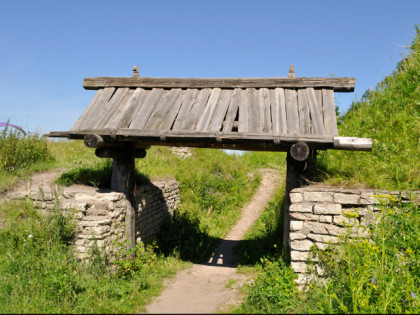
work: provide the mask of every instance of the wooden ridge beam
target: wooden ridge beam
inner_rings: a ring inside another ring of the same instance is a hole
[[[349,77],[333,78],[311,77],[295,77],[291,78],[287,77],[257,78],[167,78],[145,77],[95,77],[84,79],[83,87],[88,90],[95,90],[107,87],[126,88],[221,88],[226,88],[230,89],[239,88],[333,88],[335,92],[353,92],[355,85],[355,78]]]

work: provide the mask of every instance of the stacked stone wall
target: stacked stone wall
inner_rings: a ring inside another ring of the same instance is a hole
[[[293,189],[290,194],[291,205],[289,209],[290,217],[290,244],[291,266],[299,275],[298,281],[301,285],[305,279],[305,276],[310,248],[315,245],[320,249],[325,249],[329,244],[333,244],[339,242],[339,236],[348,232],[350,227],[350,236],[355,236],[368,237],[368,231],[367,226],[371,223],[375,223],[379,217],[381,212],[379,205],[380,201],[380,195],[390,195],[399,196],[398,192],[379,191],[354,189],[345,189],[337,187],[326,187],[308,186],[308,187]],[[408,199],[403,196],[402,199]]]
[[[118,242],[122,244],[125,240],[125,232],[126,198],[124,194],[106,189],[96,189],[92,187],[77,185],[67,187],[60,187],[56,186],[46,187],[33,187],[15,192],[9,195],[8,199],[30,198],[43,214],[51,213],[52,209],[61,209],[65,214],[73,216],[76,226],[74,249],[75,255],[82,260],[89,258],[92,248],[96,244],[112,261],[119,248]],[[149,236],[156,234],[166,218],[171,215],[180,202],[179,185],[175,180],[158,181],[136,187],[136,199],[138,206],[136,213],[136,240],[146,241]]]

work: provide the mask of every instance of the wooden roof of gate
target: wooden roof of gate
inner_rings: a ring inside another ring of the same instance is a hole
[[[311,78],[290,76],[281,78],[233,78],[211,79],[161,78],[139,77],[135,69],[133,77],[106,77],[88,78],[84,80],[84,88],[98,90],[91,102],[70,130],[63,132],[52,132],[47,136],[80,139],[92,134],[100,135],[106,142],[127,141],[135,142],[145,145],[160,145],[206,147],[251,150],[287,151],[292,144],[301,141],[316,149],[338,149],[371,150],[371,139],[363,139],[338,137],[334,99],[334,92],[354,92],[355,78]],[[361,145],[354,144],[363,140]]]

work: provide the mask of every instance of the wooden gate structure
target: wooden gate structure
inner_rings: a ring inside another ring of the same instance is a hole
[[[286,198],[284,216],[284,245],[289,246],[289,220],[290,191],[299,186],[299,178],[306,165],[306,160],[318,150],[334,149],[360,151],[372,151],[371,138],[338,137],[334,97],[334,92],[354,92],[355,79],[346,77],[338,78],[295,77],[293,65],[290,69],[288,77],[264,78],[156,78],[139,76],[138,67],[133,66],[133,77],[104,77],[86,78],[83,85],[85,89],[98,91],[90,103],[69,131],[48,133],[48,137],[65,137],[71,139],[83,139],[86,146],[96,149],[95,154],[101,158],[113,158],[111,189],[125,193],[131,202],[127,203],[126,222],[127,238],[133,248],[135,244],[135,214],[134,203],[135,181],[135,158],[145,158],[147,149],[152,145],[197,147],[242,150],[287,152]]]

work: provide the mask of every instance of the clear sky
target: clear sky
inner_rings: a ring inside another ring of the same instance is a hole
[[[95,92],[83,90],[84,77],[109,76],[132,76],[132,65],[139,65],[141,76],[158,77],[278,77],[287,76],[290,64],[294,64],[296,76],[319,77],[356,77],[355,93],[336,93],[336,99],[341,111],[346,111],[354,100],[360,98],[366,89],[375,87],[377,83],[394,70],[397,62],[408,52],[404,47],[410,45],[415,35],[415,25],[420,23],[420,0],[304,1],[242,1],[225,0],[199,1],[170,0],[126,1],[122,0],[42,1],[0,0],[0,122],[9,121],[27,130],[42,132],[69,130],[93,97]]]

